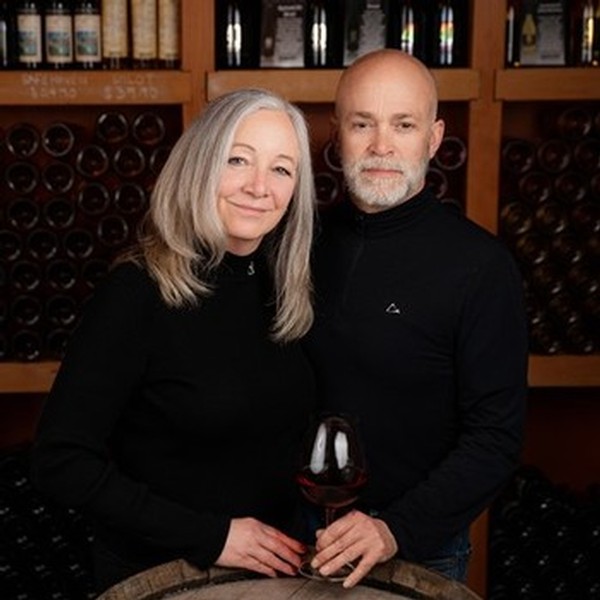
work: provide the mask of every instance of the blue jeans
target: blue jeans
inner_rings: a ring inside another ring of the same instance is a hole
[[[425,567],[462,583],[466,581],[468,565],[471,553],[471,546],[469,538],[469,532],[468,527],[446,543],[437,551],[435,556],[417,562]]]

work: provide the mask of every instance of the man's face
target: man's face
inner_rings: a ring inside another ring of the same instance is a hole
[[[379,212],[411,198],[423,188],[430,159],[435,153],[443,136],[443,122],[434,120],[432,99],[428,92],[429,88],[400,72],[389,74],[382,68],[356,73],[345,85],[337,106],[339,150],[347,183],[355,203],[366,212]]]

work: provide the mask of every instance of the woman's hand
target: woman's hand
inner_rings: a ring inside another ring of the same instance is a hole
[[[318,568],[323,575],[329,575],[349,563],[356,564],[354,570],[344,581],[343,586],[347,588],[353,587],[371,570],[374,565],[391,559],[399,550],[395,539],[384,521],[369,516],[359,511],[354,510],[333,522],[328,528],[317,533],[316,554],[311,563],[314,568]]]
[[[288,575],[295,575],[301,563],[301,556],[306,550],[305,545],[289,537],[278,530],[263,523],[253,518],[237,518],[231,520],[229,532],[222,552],[216,562],[217,566],[244,568],[272,577],[276,577],[278,571]]]

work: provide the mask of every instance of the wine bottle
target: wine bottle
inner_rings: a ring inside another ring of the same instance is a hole
[[[97,226],[97,236],[101,243],[110,248],[117,248],[121,247],[127,242],[129,235],[129,227],[124,218],[119,215],[112,214],[106,216],[101,219]]]
[[[67,156],[73,148],[75,143],[75,133],[72,126],[63,122],[54,122],[46,126],[41,136],[42,146],[45,152],[50,156],[56,158],[61,158]]]
[[[12,268],[10,274],[10,281],[13,288],[20,292],[30,292],[39,287],[41,280],[41,271],[39,266],[37,263],[27,260],[20,260],[15,263]]]
[[[49,262],[46,268],[45,277],[52,289],[63,292],[72,289],[76,284],[78,273],[75,263],[69,260],[63,259],[57,259]]]
[[[40,211],[37,203],[33,199],[25,197],[20,197],[11,201],[6,212],[8,223],[14,228],[20,231],[25,231],[30,230],[36,226],[39,220]]]
[[[21,256],[23,249],[23,243],[20,235],[19,235],[13,231],[0,229],[0,258],[2,262],[14,261]]]
[[[591,66],[594,62],[594,58],[593,54],[594,46],[595,13],[594,0],[575,0],[572,2],[571,21],[571,63],[578,66]]]
[[[556,119],[556,130],[559,137],[569,140],[578,140],[589,135],[593,127],[593,119],[590,110],[584,106],[578,104],[569,106],[562,110],[558,115]]]
[[[97,258],[84,261],[81,271],[82,278],[87,287],[94,290],[98,284],[107,274],[109,270],[109,262],[106,260]]]
[[[42,17],[42,4],[41,0],[20,0],[16,8],[17,16],[18,60],[18,67],[22,69],[38,69],[42,67],[43,63]]]
[[[60,196],[53,197],[44,204],[43,212],[45,221],[52,229],[63,230],[67,229],[72,226],[75,220],[75,210],[71,201],[68,197]]]
[[[11,3],[7,0],[0,1],[0,70],[11,69],[15,67],[17,63],[16,26],[14,19],[14,15]]]
[[[42,341],[40,335],[35,331],[27,329],[20,329],[13,336],[10,344],[11,348],[11,353],[17,360],[24,361],[32,361],[36,360],[40,357],[42,350]],[[25,597],[30,597],[26,595]]]
[[[124,182],[114,191],[114,205],[120,213],[127,215],[140,214],[147,206],[147,195],[143,187],[138,184],[131,182]]]
[[[585,173],[591,175],[600,171],[600,139],[592,138],[586,138],[577,142],[573,149],[573,154],[574,162],[579,169]]]
[[[166,131],[165,123],[161,116],[156,111],[146,111],[137,115],[133,121],[131,130],[133,139],[140,144],[147,146],[156,146],[164,139]]]
[[[125,144],[118,148],[113,157],[112,162],[113,168],[118,175],[127,178],[134,178],[140,175],[144,170],[146,166],[146,162],[144,154],[138,146],[131,144]]]
[[[42,316],[42,304],[36,296],[28,294],[21,294],[14,298],[11,304],[10,314],[15,323],[20,327],[25,327],[32,326],[38,323]]]
[[[543,141],[538,147],[537,152],[537,158],[539,166],[546,172],[554,174],[564,171],[569,165],[571,161],[571,148],[568,142],[559,138],[551,138]]]
[[[464,66],[466,58],[466,46],[468,26],[468,14],[465,3],[461,0],[437,0],[434,4],[431,20],[434,45],[432,49],[431,64],[436,67],[453,67]]]
[[[49,229],[39,228],[32,231],[27,238],[27,249],[29,254],[35,259],[41,261],[46,261],[54,257],[57,253],[59,249],[59,243],[57,235]]]
[[[168,69],[178,69],[180,65],[181,53],[180,44],[181,0],[158,0],[158,67]]]
[[[87,229],[79,228],[68,230],[64,238],[64,249],[68,257],[77,260],[87,259],[94,251],[94,240],[92,235]]]
[[[155,68],[157,65],[158,48],[157,35],[157,0],[130,0],[131,16],[132,48],[132,64],[133,68],[146,69]]]
[[[315,173],[314,178],[317,202],[320,209],[325,209],[336,203],[338,198],[340,186],[337,178],[331,173],[327,171]]]
[[[53,161],[46,164],[42,170],[41,179],[47,190],[53,194],[62,194],[68,192],[73,186],[75,179],[75,173],[73,168],[68,162],[58,161]]]
[[[16,161],[7,166],[4,173],[4,178],[8,187],[17,194],[24,195],[30,194],[38,185],[40,176],[37,168],[32,162],[26,161]]]
[[[516,201],[505,204],[502,208],[500,214],[500,222],[502,232],[506,238],[511,239],[517,236],[524,234],[532,229],[532,213],[530,207],[524,203]]]
[[[77,155],[76,162],[76,168],[79,173],[86,178],[95,179],[100,177],[106,173],[110,165],[108,156],[104,148],[96,144],[87,144],[80,149]]]
[[[40,143],[40,135],[36,127],[29,123],[21,122],[10,126],[6,132],[6,146],[10,153],[16,157],[24,159],[32,157],[38,150]]]
[[[518,180],[518,188],[521,199],[533,206],[540,205],[550,200],[552,195],[552,181],[549,175],[545,172],[536,170],[527,172]]]
[[[82,212],[86,215],[94,217],[105,213],[110,204],[110,193],[105,185],[96,181],[86,183],[82,186],[78,194],[77,203]]]
[[[126,140],[129,134],[129,123],[127,118],[121,111],[111,110],[100,113],[96,120],[94,131],[98,140],[104,144],[114,145],[122,142]]]
[[[564,204],[568,206],[572,206],[584,200],[588,193],[588,183],[583,174],[575,170],[567,170],[557,176],[554,180],[553,184],[555,197]]]
[[[49,297],[45,304],[45,310],[48,321],[54,326],[65,327],[71,326],[75,323],[77,316],[77,304],[72,296],[64,294],[56,294]]]
[[[448,190],[448,180],[444,172],[440,169],[430,166],[426,174],[426,184],[431,190],[434,196],[438,199],[444,198]]]
[[[415,0],[400,0],[391,4],[389,9],[388,44],[391,47],[397,48],[420,59],[424,62],[428,61],[427,52],[426,28],[427,18],[427,9],[424,4]]]
[[[460,137],[453,135],[446,135],[443,139],[434,158],[435,164],[444,171],[453,171],[458,169],[465,165],[467,158],[467,149],[465,143]]]
[[[102,0],[102,54],[104,67],[108,69],[126,69],[129,65],[129,27],[128,4],[127,0]]]
[[[519,175],[523,174],[532,169],[535,163],[535,159],[536,149],[534,144],[526,139],[510,139],[505,141],[502,146],[502,167],[509,173]]]
[[[100,6],[100,0],[76,0],[74,10],[75,65],[82,69],[96,69],[102,67],[102,30]]]
[[[153,149],[150,156],[149,163],[149,168],[151,173],[154,177],[158,177],[168,158],[170,154],[172,149],[172,145],[160,145]]]
[[[546,238],[537,233],[532,231],[516,237],[514,244],[515,253],[521,264],[527,267],[533,265],[542,264],[548,259],[549,253],[549,244]]]
[[[519,44],[520,40],[519,31],[519,11],[518,0],[508,0],[507,7],[505,38],[505,65],[508,67],[517,67],[520,63],[520,48]]]
[[[44,346],[49,359],[60,360],[64,358],[70,337],[70,333],[68,329],[62,328],[54,328],[49,331],[46,337]],[[84,594],[82,597],[86,597]]]
[[[554,201],[548,201],[537,208],[534,213],[534,223],[536,230],[548,235],[555,235],[564,231],[568,225],[568,218],[565,209],[558,203]]]
[[[70,3],[65,0],[48,0],[45,8],[44,25],[45,50],[47,67],[51,69],[64,69],[73,67],[73,18]]]

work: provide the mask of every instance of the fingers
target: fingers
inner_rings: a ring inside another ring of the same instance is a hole
[[[348,588],[355,585],[378,563],[390,559],[397,551],[397,545],[393,536],[384,522],[366,515],[358,511],[354,511],[338,520],[320,534],[317,541],[317,553],[311,564],[325,576],[330,575],[347,564],[352,563],[356,565],[353,572],[345,580],[343,585]]]
[[[223,550],[215,564],[222,566],[244,568],[272,577],[276,576],[278,571],[290,575],[294,575],[301,563],[301,555],[305,550],[304,545],[279,531],[252,518],[245,518],[241,519],[232,519],[227,539]]]

